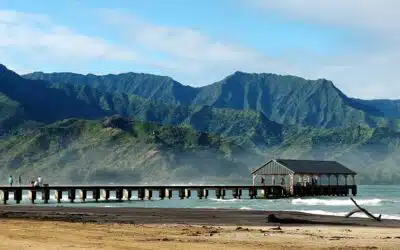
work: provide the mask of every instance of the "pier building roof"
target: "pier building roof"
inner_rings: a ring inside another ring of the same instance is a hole
[[[336,161],[305,160],[279,159],[274,159],[269,161],[260,167],[254,170],[251,174],[268,175],[277,175],[300,174],[307,174],[330,175],[328,174],[337,175],[356,175],[356,172],[346,167],[340,163]]]

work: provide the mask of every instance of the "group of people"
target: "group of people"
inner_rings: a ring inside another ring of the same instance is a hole
[[[31,181],[31,185],[34,187],[39,187],[43,185],[43,180],[41,176],[38,176],[36,180],[35,181]],[[10,186],[13,186],[14,180],[12,175],[10,175],[8,181]],[[20,175],[18,178],[18,185],[22,186],[22,178]]]

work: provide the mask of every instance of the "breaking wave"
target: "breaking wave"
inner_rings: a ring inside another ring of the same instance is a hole
[[[351,200],[333,199],[317,199],[313,198],[309,199],[303,199],[299,198],[297,199],[293,199],[291,203],[294,205],[300,205],[315,206],[319,205],[330,206],[354,206],[353,202]],[[375,206],[379,206],[383,203],[381,199],[374,198],[376,199],[364,199],[356,200],[359,205]]]

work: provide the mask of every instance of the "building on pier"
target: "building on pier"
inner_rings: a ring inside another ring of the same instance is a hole
[[[357,192],[355,180],[356,172],[348,168],[336,161],[295,160],[287,159],[273,159],[263,165],[252,171],[253,185],[267,185],[282,185],[289,196],[318,195],[347,195],[350,190],[354,196]],[[351,177],[350,184],[348,178]]]

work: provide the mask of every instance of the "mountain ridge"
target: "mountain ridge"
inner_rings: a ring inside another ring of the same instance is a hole
[[[271,75],[264,75],[268,81],[260,81],[256,75],[251,79],[244,75],[246,82],[235,78],[210,86],[215,90],[222,89],[221,85],[228,84],[229,89],[220,92],[207,91],[202,95],[211,105],[206,102],[192,102],[188,105],[181,104],[175,99],[169,103],[160,98],[148,98],[138,95],[106,91],[88,84],[51,82],[25,79],[12,72],[8,74],[0,74],[0,126],[4,129],[17,126],[18,132],[3,135],[0,141],[0,158],[2,173],[16,173],[20,170],[33,175],[46,170],[57,178],[58,172],[50,171],[54,166],[69,178],[74,178],[69,174],[77,171],[83,175],[95,177],[81,180],[108,180],[127,176],[150,179],[151,175],[141,175],[155,171],[166,174],[156,178],[173,177],[191,178],[209,173],[213,174],[212,169],[201,169],[210,166],[221,166],[221,173],[229,172],[238,177],[247,176],[249,166],[253,167],[267,159],[279,157],[297,159],[320,159],[337,160],[359,172],[361,183],[399,183],[398,158],[400,151],[400,127],[398,122],[381,116],[382,122],[360,110],[351,110],[328,81],[321,80],[316,84],[293,90],[290,96],[285,95],[293,86],[289,80],[278,85],[282,78],[271,79]],[[132,119],[137,127],[131,131],[118,126],[104,127],[101,121],[105,116],[118,115]],[[164,133],[163,157],[158,157],[152,130],[156,125]],[[342,126],[306,126],[300,123],[302,119],[310,123],[316,120],[321,124],[341,119]],[[295,122],[279,123],[269,118],[280,111]],[[222,144],[216,148],[206,143],[209,136],[220,137]],[[135,161],[141,161],[145,158],[149,162],[136,169]],[[167,99],[173,97],[168,92],[157,92]],[[326,112],[308,112],[309,108],[317,110],[325,109]],[[144,133],[143,140],[138,141],[137,134]],[[347,123],[348,116],[359,119]],[[275,94],[257,91],[259,89],[267,90]],[[179,154],[178,161],[169,161]],[[199,165],[199,159],[208,159]],[[273,110],[268,116],[264,114],[269,110]],[[238,91],[236,83],[242,83]],[[236,90],[242,94],[233,95]],[[74,166],[82,167],[82,172]],[[180,166],[178,171],[173,164]],[[91,173],[91,169],[99,172]],[[299,83],[306,85],[307,81]],[[264,89],[266,83],[269,87]]]
[[[318,127],[335,127],[361,123],[376,127],[390,119],[394,119],[397,117],[386,117],[384,112],[374,104],[348,97],[335,86],[332,82],[325,79],[309,80],[300,77],[288,75],[280,75],[269,73],[248,73],[237,71],[219,81],[202,87],[194,87],[183,85],[169,77],[138,73],[126,73],[114,75],[86,75],[73,74],[74,78],[68,73],[53,73],[49,74],[36,72],[32,74],[24,75],[25,78],[45,80],[54,84],[59,83],[85,84],[105,92],[130,94],[134,94],[152,100],[157,100],[177,105],[211,106],[217,108],[228,108],[240,110],[248,110],[260,111],[268,118],[273,121],[284,124],[294,124]]]

